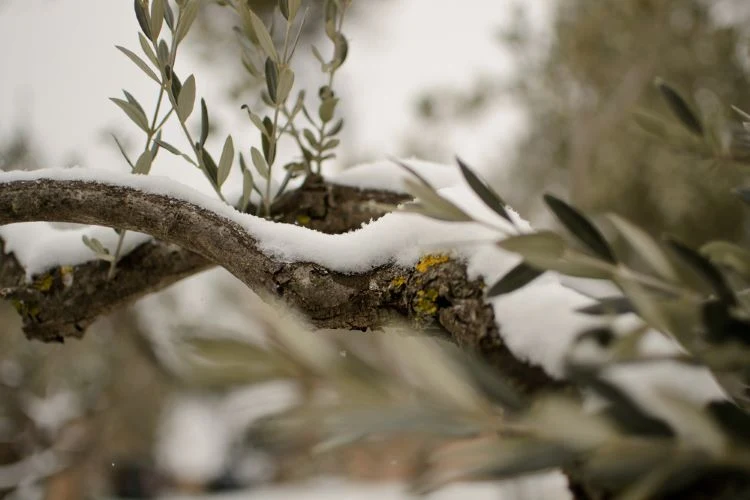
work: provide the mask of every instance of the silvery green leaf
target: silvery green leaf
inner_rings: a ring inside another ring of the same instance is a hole
[[[89,238],[85,235],[83,235],[82,238],[83,243],[90,249],[92,250],[98,259],[103,260],[109,262],[113,262],[115,257],[110,254],[109,250],[104,247],[98,239],[94,238]]]
[[[200,149],[201,155],[201,161],[204,171],[204,172],[211,182],[216,186],[218,186],[217,182],[218,178],[218,168],[213,158],[209,152],[204,148]]]
[[[730,287],[722,273],[705,257],[691,248],[673,238],[667,238],[666,243],[684,262],[709,283],[719,299],[727,303],[732,305],[736,304],[736,299],[734,293]]]
[[[608,217],[615,227],[629,243],[641,258],[646,262],[661,276],[673,282],[679,282],[679,278],[670,259],[664,250],[650,235],[640,228],[627,220],[615,214],[608,214]]]
[[[508,221],[513,223],[506,209],[506,204],[495,191],[490,188],[488,184],[471,170],[460,158],[455,157],[464,178],[470,187],[485,204],[496,213]]]
[[[331,139],[322,144],[321,147],[321,151],[326,151],[331,149],[335,149],[340,143],[340,139]]]
[[[472,440],[450,446],[431,457],[432,466],[425,471],[412,486],[418,494],[428,494],[450,483],[460,481],[505,479],[528,473],[537,472],[562,467],[573,462],[578,456],[575,452],[556,443],[539,441],[521,437],[515,438],[510,437],[502,439],[488,438]]]
[[[288,3],[289,17],[290,20],[294,20],[301,6],[302,2],[302,0],[287,0]]]
[[[148,38],[152,38],[151,31],[149,23],[148,14],[143,5],[142,0],[134,0],[134,8],[137,20],[142,31]]]
[[[527,285],[546,272],[533,267],[524,262],[521,262],[507,273],[493,285],[489,289],[485,295],[489,298],[513,292]]]
[[[459,222],[469,222],[474,220],[460,208],[448,200],[439,195],[433,188],[411,178],[406,178],[404,182],[407,191],[421,202],[421,204],[434,214],[440,214],[439,218],[443,220]]]
[[[338,98],[330,98],[325,100],[320,104],[319,111],[319,117],[323,123],[329,122],[333,117],[335,110],[337,104],[339,100]]]
[[[126,161],[131,168],[132,169],[134,168],[134,164],[132,162],[129,158],[122,145],[118,139],[114,134],[111,134],[119,150],[122,155],[126,160]]]
[[[251,157],[253,164],[260,175],[264,179],[268,180],[269,174],[269,170],[268,165],[263,155],[256,147],[251,147]]]
[[[134,53],[128,49],[124,47],[120,46],[116,46],[116,48],[126,55],[131,61],[135,64],[150,78],[156,82],[160,84],[161,83],[155,72],[139,57]]]
[[[166,68],[169,64],[170,60],[170,52],[169,47],[166,42],[162,39],[158,44],[157,49],[157,58],[160,66]],[[167,71],[168,78],[172,76]]]
[[[116,98],[110,98],[110,100],[123,110],[130,119],[140,128],[145,132],[149,133],[149,126],[147,118],[143,112],[136,106],[128,101]]]
[[[560,199],[550,194],[545,194],[544,200],[562,224],[588,248],[601,258],[611,263],[616,263],[616,259],[610,246],[601,233],[583,214],[573,207]]]
[[[141,154],[137,160],[133,169],[133,174],[141,174],[145,175],[149,173],[152,165],[153,157],[151,151],[145,149]]]
[[[339,119],[330,129],[326,131],[327,136],[331,137],[337,135],[342,129],[344,124],[344,120],[343,119]]]
[[[633,307],[630,300],[627,297],[617,296],[598,299],[598,302],[592,305],[577,309],[577,312],[590,315],[618,315],[633,312]]]
[[[282,104],[286,102],[294,85],[295,75],[293,71],[285,66],[279,74],[276,95],[276,103]]]
[[[668,105],[672,112],[691,133],[698,136],[703,136],[703,127],[700,121],[682,96],[671,86],[661,79],[657,79],[655,83]]]
[[[138,34],[139,42],[143,52],[151,62],[154,66],[159,67],[159,62],[157,57],[147,38],[143,34],[139,32]]]
[[[278,104],[277,96],[278,82],[279,75],[276,63],[268,56],[265,63],[265,77],[268,94],[273,104]]]
[[[312,50],[314,57],[318,60],[321,65],[321,67],[325,68],[327,64],[325,60],[316,46],[312,45]]]
[[[175,147],[167,142],[160,139],[155,139],[155,142],[159,144],[158,145],[174,155],[182,155],[183,153]]]
[[[192,337],[183,340],[181,361],[187,363],[187,375],[192,382],[201,386],[226,387],[234,385],[243,385],[290,377],[294,375],[296,368],[292,362],[260,346],[237,340],[227,339],[213,339]]]
[[[311,129],[307,128],[306,127],[303,131],[303,135],[304,137],[312,147],[317,148],[319,144],[317,139],[314,133]]]
[[[336,69],[342,65],[346,60],[348,53],[348,43],[344,35],[340,33],[336,33],[333,38],[334,48],[334,52],[333,59],[331,63],[332,69]]]
[[[126,90],[123,90],[123,93],[126,98],[126,100],[135,106],[139,111],[141,113],[145,116],[146,114],[143,108],[136,98]]]
[[[210,125],[209,121],[209,117],[205,99],[201,98],[201,131],[200,136],[199,143],[202,147],[204,145],[207,139],[209,132]]]
[[[253,30],[258,39],[260,45],[267,57],[270,57],[273,61],[277,63],[281,62],[271,36],[263,21],[250,9],[249,13]]]
[[[194,76],[191,74],[182,85],[177,102],[177,113],[179,117],[183,122],[188,119],[193,110],[196,96],[196,88]]]
[[[164,19],[168,26],[170,31],[174,32],[175,27],[175,23],[174,14],[168,0],[164,0]]]
[[[733,243],[724,241],[713,241],[705,245],[700,249],[700,253],[708,258],[714,264],[728,268],[734,271],[746,279],[750,280],[750,251]]]
[[[565,253],[567,246],[563,238],[557,234],[551,231],[539,231],[510,237],[497,242],[498,246],[508,251],[520,254],[526,259],[547,259],[552,260],[561,259]]]
[[[176,43],[178,44],[185,38],[197,16],[199,8],[199,0],[187,0],[182,7],[181,5],[177,25],[177,29],[175,35]]]
[[[233,141],[231,136],[227,136],[218,165],[217,182],[218,187],[222,186],[229,174],[234,156],[234,148]]]
[[[251,171],[246,168],[243,172],[243,186],[242,195],[239,208],[241,212],[246,212],[250,201],[250,197],[254,186],[254,182]]]
[[[157,40],[161,30],[164,19],[165,11],[165,5],[164,7],[165,0],[151,0],[151,22],[150,26],[151,30],[151,37],[153,40]]]
[[[278,0],[278,6],[281,13],[284,18],[288,21],[290,20],[290,13],[288,0]]]
[[[268,135],[268,130],[267,132],[265,125],[264,127],[263,121],[257,114],[253,113],[247,105],[243,105],[242,108],[246,110],[251,121],[260,132],[264,136]]]

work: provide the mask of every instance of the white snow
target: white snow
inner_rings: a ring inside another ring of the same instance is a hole
[[[280,224],[238,212],[231,207],[170,179],[153,176],[137,176],[90,169],[51,169],[41,171],[0,173],[0,184],[20,180],[50,179],[69,180],[74,179],[128,187],[185,201],[215,212],[238,224],[255,237],[261,250],[283,261],[308,261],[342,272],[364,272],[377,266],[393,262],[405,266],[412,266],[426,253],[446,253],[467,260],[470,277],[482,276],[489,284],[521,261],[519,257],[496,247],[494,240],[517,231],[509,223],[486,207],[464,182],[438,191],[485,224],[443,222],[408,213],[392,213],[355,231],[339,235],[328,235],[297,226]],[[593,300],[563,285],[555,273],[548,273],[540,279],[513,293],[497,297],[491,300],[503,338],[516,357],[542,367],[553,377],[562,378],[565,358],[578,334],[591,327],[604,324],[602,319],[577,313],[576,309],[591,304]],[[660,378],[666,386],[678,392],[688,391],[701,401],[725,397],[707,370],[676,366],[667,372],[673,376]],[[646,353],[679,352],[679,348],[655,331],[646,337],[658,337],[642,343],[641,348]],[[622,383],[642,392],[641,385],[653,383],[648,377],[635,375]],[[384,164],[376,163],[356,168],[362,177],[369,169],[376,177]],[[452,167],[423,167],[426,173],[439,172],[437,180],[447,178],[443,170]],[[520,231],[531,231],[530,225],[511,212]],[[0,237],[13,237],[0,229]],[[634,374],[644,367],[630,367]]]
[[[58,228],[47,222],[31,222],[0,226],[0,237],[5,243],[5,252],[14,254],[26,271],[26,279],[31,281],[32,277],[57,266],[76,265],[93,260],[94,252],[83,244],[82,237],[86,236],[91,239],[98,239],[113,255],[117,244],[118,236],[111,228],[87,226],[72,229],[64,229]],[[148,235],[134,232],[127,232],[122,247],[122,255],[125,255],[152,238]]]
[[[389,160],[375,162],[367,163],[351,167],[328,177],[330,181],[337,184],[367,189],[383,190],[394,192],[404,192],[403,181],[411,175],[396,162]],[[429,179],[432,186],[438,189],[453,186],[460,183],[462,178],[458,169],[452,166],[425,161],[415,158],[409,158],[402,161],[424,178]]]

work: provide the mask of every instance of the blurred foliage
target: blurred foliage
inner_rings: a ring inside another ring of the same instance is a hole
[[[550,53],[526,68],[521,91],[530,110],[531,131],[518,157],[517,177],[537,191],[552,178],[567,186],[572,200],[583,209],[594,212],[612,211],[628,217],[654,234],[661,232],[671,233],[694,246],[715,238],[737,240],[743,237],[745,214],[737,199],[726,195],[727,191],[741,184],[745,173],[730,159],[702,158],[673,148],[633,127],[633,112],[641,108],[660,115],[669,111],[651,84],[657,74],[697,100],[707,92],[715,93],[721,102],[742,107],[749,103],[747,41],[743,25],[720,25],[712,16],[712,8],[720,3],[694,0],[645,0],[622,2],[615,0],[573,0],[560,3],[554,27],[554,39]],[[521,48],[528,43],[521,28],[514,36]]]

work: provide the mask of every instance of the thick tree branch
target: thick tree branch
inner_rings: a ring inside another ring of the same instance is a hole
[[[309,317],[319,327],[364,329],[377,325],[385,312],[394,311],[420,321],[438,320],[460,345],[474,348],[509,375],[521,387],[533,390],[552,383],[542,370],[516,360],[501,341],[491,307],[484,301],[482,280],[469,281],[463,263],[444,259],[410,268],[387,264],[358,274],[341,273],[310,262],[283,262],[261,251],[255,237],[234,221],[198,205],[164,195],[97,181],[38,179],[7,182],[0,185],[0,224],[41,220],[95,224],[148,233],[163,241],[145,245],[122,260],[117,276],[107,283],[101,264],[91,263],[76,268],[71,285],[59,269],[51,273],[51,286],[33,288],[23,284],[19,267],[6,258],[3,283],[7,285],[8,274],[16,279],[6,292],[25,316],[26,332],[31,338],[50,341],[76,335],[99,314],[213,264],[222,265],[254,290],[280,297]],[[328,185],[314,178],[299,192],[281,201],[280,207],[296,207],[280,219],[340,233],[380,213],[366,201],[391,203],[403,200],[404,196]]]
[[[96,318],[143,296],[159,290],[190,275],[212,267],[214,263],[200,255],[173,244],[157,241],[144,244],[118,262],[116,279],[107,279],[105,263],[93,261],[70,268],[58,268],[35,278],[34,283],[26,283],[25,272],[12,254],[6,254],[0,242],[0,294],[14,304],[23,318],[25,332],[30,338],[47,341],[61,340],[67,337],[79,337]],[[303,225],[328,233],[343,233],[357,228],[366,222],[384,215],[382,208],[366,201],[389,204],[397,203],[406,199],[406,195],[374,190],[364,190],[325,183],[320,176],[310,177],[299,189],[283,195],[274,206],[274,212],[281,221]]]

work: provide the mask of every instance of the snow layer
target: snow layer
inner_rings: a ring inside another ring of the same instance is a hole
[[[215,212],[240,225],[257,238],[260,249],[280,260],[313,262],[340,272],[362,272],[383,264],[395,263],[410,267],[425,253],[445,253],[467,260],[470,277],[482,276],[489,284],[520,262],[520,257],[497,248],[494,241],[517,230],[485,206],[462,181],[439,192],[485,223],[447,223],[408,213],[392,213],[353,232],[339,235],[328,235],[297,226],[279,224],[238,212],[229,206],[167,178],[139,176],[86,169],[55,169],[32,172],[0,173],[0,190],[5,182],[46,178],[87,180],[125,186],[190,202]],[[562,378],[565,360],[578,334],[589,328],[603,324],[603,319],[579,314],[575,310],[591,303],[593,299],[563,285],[555,273],[548,273],[530,285],[515,292],[491,299],[502,337],[516,357],[542,367],[553,377]],[[678,365],[668,367],[648,365],[630,368],[623,374],[613,370],[610,376],[644,400],[651,400],[656,387],[679,394],[688,393],[698,402],[725,397],[707,369]],[[19,234],[2,228],[0,236],[9,240],[10,247],[20,250],[20,261],[39,265],[43,261],[23,254],[27,251],[49,252],[51,248],[68,248],[61,240],[53,247],[15,241]],[[656,332],[650,332],[641,344],[643,352],[663,354],[679,352],[679,347]],[[389,174],[383,163],[376,163],[353,169],[362,180],[368,173],[383,187]],[[429,166],[418,163],[423,174],[437,185],[449,181],[448,167]],[[91,257],[78,235],[74,238],[82,253],[67,258],[83,260]],[[513,213],[517,227],[524,232],[532,230],[528,224]],[[27,270],[31,275],[42,268],[38,267]]]

